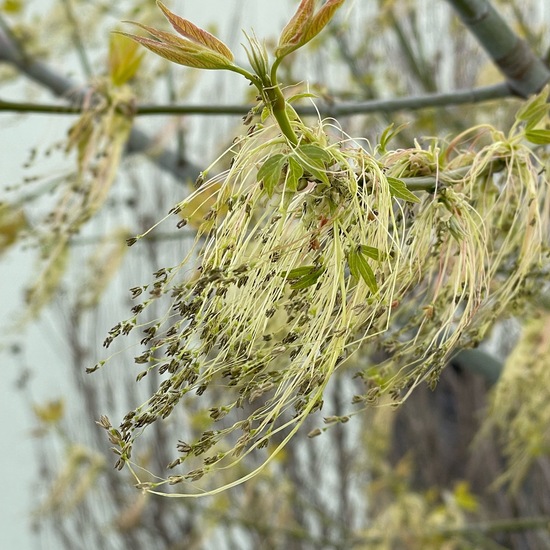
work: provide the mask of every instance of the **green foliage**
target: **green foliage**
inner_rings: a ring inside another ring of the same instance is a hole
[[[283,169],[286,164],[286,156],[280,153],[267,159],[257,173],[257,180],[262,182],[265,189],[269,197],[273,196],[274,191],[281,178]]]
[[[397,178],[389,177],[388,179],[388,183],[390,190],[391,195],[409,202],[420,202],[418,198],[411,192],[407,188],[405,182]]]
[[[362,278],[367,285],[371,292],[376,293],[378,289],[375,277],[374,272],[368,263],[367,258],[373,256],[362,246],[360,246],[349,251],[347,257],[348,264],[351,274],[357,279]],[[370,247],[365,247],[368,249],[377,251],[377,249]]]

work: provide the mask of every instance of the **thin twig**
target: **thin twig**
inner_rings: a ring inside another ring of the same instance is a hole
[[[295,106],[297,113],[302,116],[316,116],[318,112],[323,116],[335,117],[379,113],[386,113],[407,110],[415,110],[444,107],[456,105],[479,103],[514,96],[507,83],[503,82],[499,84],[452,92],[427,94],[401,98],[368,100],[363,102],[338,103],[329,105],[321,103],[315,106]],[[207,115],[214,116],[245,115],[252,109],[253,105],[238,104],[222,105],[199,104],[195,105],[174,105],[170,104],[160,105],[142,104],[135,107],[135,116],[182,115]],[[83,106],[76,104],[67,105],[20,102],[0,100],[0,111],[30,113],[55,114],[78,114],[82,112]]]
[[[83,43],[81,29],[72,5],[71,0],[61,0],[64,7],[66,16],[71,28],[71,37],[83,71],[85,76],[89,79],[92,77],[93,73],[91,64],[85,47]]]

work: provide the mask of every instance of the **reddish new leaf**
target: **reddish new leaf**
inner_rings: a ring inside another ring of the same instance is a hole
[[[278,46],[278,50],[286,49],[291,46],[296,46],[300,44],[303,35],[313,15],[315,0],[302,0],[302,1],[295,14],[284,28],[280,36]]]
[[[176,15],[172,12],[161,2],[157,0],[157,4],[176,31],[187,39],[202,45],[209,49],[217,52],[231,62],[234,60],[233,52],[222,42],[214,36],[206,31],[198,27],[189,21]]]
[[[171,33],[159,30],[144,24],[136,22],[127,21],[127,22],[144,30],[154,37],[159,44],[162,44],[175,47],[184,51],[190,51],[196,53],[207,50],[204,46],[183,39]],[[125,36],[134,37],[134,35],[127,34]],[[137,36],[134,38],[142,38]],[[146,38],[144,40],[152,40]],[[120,34],[126,34],[121,32]]]
[[[117,32],[134,40],[156,54],[170,61],[183,65],[195,68],[210,69],[222,69],[232,64],[226,58],[211,50],[194,45],[181,47],[173,43],[168,43],[153,39],[117,31]]]
[[[315,37],[328,23],[332,18],[337,9],[343,4],[345,0],[328,0],[321,8],[317,14],[313,17],[307,29],[302,43],[305,44]]]

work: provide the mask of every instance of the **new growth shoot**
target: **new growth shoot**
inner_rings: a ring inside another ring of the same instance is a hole
[[[333,120],[321,120],[309,127],[298,117],[278,85],[277,69],[284,57],[311,41],[326,25],[345,0],[330,0],[315,11],[315,0],[302,0],[296,13],[282,31],[272,64],[264,43],[249,37],[246,49],[252,71],[235,65],[233,53],[218,39],[157,3],[180,36],[137,24],[153,38],[126,35],[169,61],[196,68],[229,70],[243,75],[258,89],[260,100],[254,128],[231,146],[233,160],[230,169],[207,180],[214,166],[207,168],[199,189],[173,208],[172,214],[195,225],[205,203],[212,204],[201,218],[193,251],[176,266],[159,269],[152,284],[132,289],[133,297],[146,297],[134,307],[132,317],[113,328],[105,343],[140,328],[144,351],[134,359],[142,368],[138,381],[155,369],[163,380],[148,401],[127,414],[117,429],[105,417],[101,420],[119,457],[117,467],[129,466],[141,488],[163,494],[164,484],[182,486],[181,497],[213,494],[252,477],[281,450],[309,415],[323,408],[323,393],[333,374],[361,356],[363,366],[354,372],[364,381],[364,392],[352,401],[361,408],[388,394],[398,405],[421,380],[433,384],[456,346],[475,345],[511,301],[519,308],[538,286],[530,274],[539,266],[546,243],[549,214],[546,183],[526,132],[540,129],[549,118],[545,95],[534,99],[507,135],[487,126],[474,128],[447,145],[435,142],[427,149],[387,150],[391,129],[384,133],[375,152],[368,152],[354,138],[330,139],[328,133],[344,135]],[[174,473],[164,478],[147,472],[131,458],[134,444],[146,426],[167,419],[187,402],[208,412],[207,427],[174,445],[175,457],[166,467]],[[435,188],[418,196],[407,187],[408,178],[433,175]],[[141,316],[150,304],[164,300],[167,314],[147,324]],[[250,467],[246,457],[264,447],[263,465]],[[483,136],[485,145],[473,150],[469,138]],[[382,362],[368,362],[375,351]]]

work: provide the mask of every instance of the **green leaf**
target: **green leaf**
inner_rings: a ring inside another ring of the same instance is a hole
[[[331,161],[332,157],[330,153],[326,150],[319,146],[312,144],[307,144],[298,147],[297,150],[298,153],[310,159],[316,160],[320,160],[327,163]]]
[[[302,266],[294,269],[288,272],[282,272],[280,276],[285,277],[289,280],[291,289],[304,289],[315,284],[318,280],[325,270],[325,266],[308,265],[310,266]]]
[[[379,250],[377,248],[365,245],[360,245],[360,251],[363,255],[372,259],[376,261],[381,261],[381,254]]]
[[[283,168],[287,160],[287,156],[282,154],[276,154],[266,160],[257,173],[257,181],[263,181],[263,186],[270,198],[273,194],[276,186],[280,181]]]
[[[300,165],[315,178],[328,185],[329,181],[327,176],[325,162],[330,162],[332,159],[331,155],[327,151],[320,147],[315,145],[304,145],[297,148],[293,156]]]
[[[516,118],[518,120],[526,122],[527,127],[531,128],[537,125],[548,112],[550,108],[549,104],[547,103],[548,97],[548,89],[545,89],[543,92],[529,100],[517,113]]]
[[[290,121],[297,121],[301,120],[294,108],[286,101],[285,111]]]
[[[302,178],[304,171],[303,167],[293,158],[291,156],[288,161],[288,167],[286,183],[286,188],[290,191],[296,192],[298,189],[298,185],[300,178]]]
[[[295,282],[291,283],[290,287],[295,290],[307,288],[316,284],[321,275],[324,273],[325,269],[324,267],[320,267],[309,274],[302,277],[296,280]]]
[[[307,98],[316,98],[321,97],[317,94],[306,92],[302,92],[304,93],[300,93],[290,96],[287,100],[288,103],[291,103],[300,99]]]
[[[351,275],[357,279],[361,278],[360,277],[360,276],[357,265],[357,251],[355,250],[351,250],[347,255],[347,261],[348,265]]]
[[[550,106],[548,104],[544,104],[532,112],[531,116],[525,121],[527,129],[532,129],[539,125],[544,118],[548,116]]]
[[[408,124],[405,123],[400,125],[394,129],[394,123],[391,123],[383,132],[379,139],[379,143],[378,147],[381,153],[385,153],[387,150],[387,146],[391,139],[393,139],[399,132],[405,128]]]
[[[528,141],[534,144],[541,145],[550,144],[550,130],[539,129],[535,130],[525,130],[525,136]]]
[[[348,253],[348,266],[352,275],[353,276],[358,279],[362,279],[373,294],[378,291],[378,287],[374,273],[367,260],[368,255],[364,253],[361,246],[353,250]]]
[[[318,269],[318,266],[312,265],[303,266],[287,271],[281,272],[281,277],[285,277],[290,280],[294,279],[298,279],[304,276],[312,273]]]
[[[396,178],[391,177],[387,177],[387,181],[390,189],[390,194],[395,197],[410,202],[418,203],[420,201],[407,187],[404,181]]]

